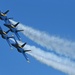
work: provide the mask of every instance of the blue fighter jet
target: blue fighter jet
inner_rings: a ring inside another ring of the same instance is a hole
[[[3,20],[6,24],[10,24],[11,22],[10,23],[9,19],[13,19],[14,18],[9,18],[8,19],[7,14],[9,11],[8,9],[7,11],[3,13],[3,12],[0,11],[0,20]]]
[[[22,41],[21,40],[21,39],[18,33],[19,32],[24,30],[17,30],[16,26],[20,23],[18,21],[18,23],[14,25],[12,24],[3,24],[10,29],[7,31],[10,31],[14,33],[15,33],[16,37],[17,35],[18,40]]]
[[[29,62],[29,58],[27,57],[25,53],[30,51],[32,50],[24,50],[23,47],[27,44],[25,43],[21,45],[15,40],[15,43],[10,44],[15,47],[18,51],[18,52],[22,53],[27,61],[28,62]]]
[[[13,38],[14,39],[13,35],[12,37],[8,37],[7,33],[10,31],[8,31],[6,32],[2,30],[1,26],[0,28],[0,34],[3,39],[7,39],[6,40],[8,43],[10,47],[12,47],[11,42],[10,44],[9,38]]]
[[[7,15],[6,15],[9,11],[8,9],[7,11],[3,13],[3,12],[0,11],[0,19],[5,21],[5,23],[7,19],[8,21]]]

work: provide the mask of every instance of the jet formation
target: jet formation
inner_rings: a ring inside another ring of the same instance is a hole
[[[0,34],[3,39],[5,39],[11,48],[14,47],[16,48],[19,53],[22,53],[25,58],[27,62],[29,62],[29,58],[27,57],[26,52],[30,52],[32,50],[25,50],[22,48],[26,45],[26,41],[25,43],[21,45],[17,42],[16,38],[12,35],[13,36],[8,36],[8,33],[11,32],[15,34],[19,41],[21,41],[21,38],[18,32],[25,31],[23,30],[19,30],[16,28],[19,24],[19,22],[15,24],[15,25],[11,23],[9,19],[13,19],[12,18],[8,18],[7,15],[7,13],[10,11],[8,10],[5,12],[1,12],[0,10],[0,20],[3,20],[5,22],[4,25],[4,26],[8,28],[8,30],[6,31],[3,30],[1,26],[0,27]],[[11,43],[10,41],[11,41],[10,37],[11,38],[13,39],[15,43]]]

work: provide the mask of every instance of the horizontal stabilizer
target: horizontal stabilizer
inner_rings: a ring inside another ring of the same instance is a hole
[[[24,52],[30,52],[32,50],[24,50]]]
[[[9,19],[13,19],[12,16],[11,18],[7,18]]]
[[[25,30],[17,30],[17,32],[23,31]]]

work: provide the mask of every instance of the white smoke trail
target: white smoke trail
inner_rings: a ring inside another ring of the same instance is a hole
[[[71,62],[68,58],[63,58],[51,53],[47,52],[44,51],[39,48],[37,48],[34,46],[27,45],[23,48],[27,50],[27,49],[32,51],[27,54],[29,54],[35,58],[39,61],[47,65],[59,70],[66,73],[71,75],[75,75],[75,64],[72,60]],[[21,44],[23,43],[18,41],[20,45]]]
[[[52,50],[61,55],[64,55],[71,58],[75,59],[75,42],[67,41],[69,40],[61,39],[61,38],[49,35],[44,32],[42,32],[38,30],[36,30],[30,27],[26,26],[22,24],[19,24],[17,27],[17,29],[22,29],[25,31],[21,32],[32,40],[44,47],[46,47],[48,49]],[[12,20],[10,20],[13,24],[18,23]]]
[[[75,63],[72,61],[70,59],[58,56],[52,53],[46,52],[40,49],[41,48],[37,48],[34,46],[27,45],[23,48],[26,50],[30,50],[32,51],[27,54],[29,54],[35,58],[39,61],[43,63],[56,69],[66,73],[67,74],[71,75],[75,75]],[[20,41],[17,42],[21,45],[24,44]],[[16,41],[14,39],[10,39],[14,42]]]

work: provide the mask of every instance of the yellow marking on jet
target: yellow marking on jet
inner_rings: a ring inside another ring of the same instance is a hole
[[[5,34],[6,34],[6,32],[2,32]]]
[[[23,48],[21,47],[23,46],[19,45],[20,48]]]
[[[13,25],[11,26],[14,28],[15,28]]]
[[[6,14],[1,13],[2,16],[6,16]]]

